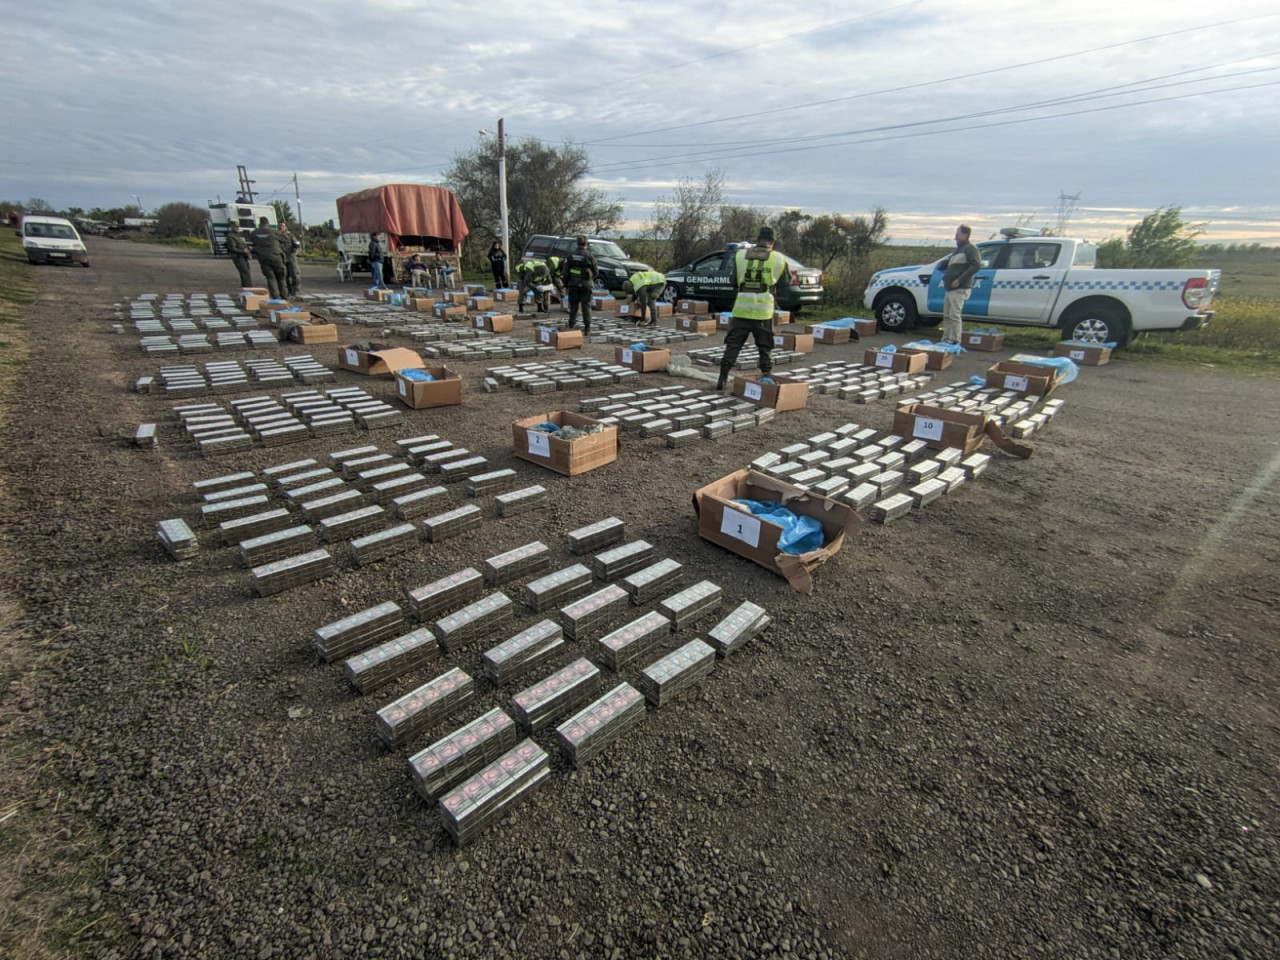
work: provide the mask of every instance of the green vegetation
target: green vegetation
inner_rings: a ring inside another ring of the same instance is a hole
[[[135,242],[186,249],[193,249],[209,253],[209,244],[206,238],[202,236],[187,236],[161,237],[154,234],[141,232],[127,234],[119,238]]]
[[[1180,206],[1158,208],[1128,230],[1125,239],[1111,238],[1098,245],[1097,266],[1101,268],[1167,268],[1190,267],[1196,262],[1198,255],[1197,237],[1203,233],[1204,224],[1188,224],[1182,219]]]
[[[16,322],[22,308],[35,300],[35,286],[30,267],[19,240],[10,230],[0,231],[0,323],[9,324]]]

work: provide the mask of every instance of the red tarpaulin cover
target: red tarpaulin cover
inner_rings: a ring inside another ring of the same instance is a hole
[[[390,184],[338,197],[336,203],[342,231],[348,233],[384,232],[399,236],[424,236],[451,240],[456,251],[470,231],[454,194],[445,188],[408,184]]]

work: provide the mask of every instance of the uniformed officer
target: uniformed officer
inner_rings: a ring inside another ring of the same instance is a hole
[[[646,310],[650,318],[647,325],[657,326],[657,307],[660,296],[666,285],[666,279],[662,273],[652,270],[634,272],[623,285],[624,291],[631,295],[631,299],[640,309],[635,323],[642,326],[645,322]]]
[[[546,288],[552,285],[552,280],[550,270],[546,262],[534,259],[525,259],[515,268],[519,280],[518,291],[518,312],[523,313],[526,294],[531,290],[533,291],[536,312],[549,313],[549,292]]]
[[[569,315],[568,329],[574,329],[579,308],[581,308],[584,333],[590,335],[591,313],[590,301],[598,271],[596,260],[589,251],[587,237],[579,234],[576,238],[577,248],[566,257],[562,266],[562,279],[567,290]]]
[[[775,307],[774,291],[780,282],[785,286],[790,285],[790,272],[785,258],[774,250],[774,234],[771,228],[762,225],[753,247],[738,250],[735,255],[735,270],[736,296],[721,362],[717,390],[723,390],[729,375],[748,336],[753,337],[759,354],[759,368],[762,375],[770,375],[772,368],[771,352],[773,347],[772,324]]]
[[[252,286],[250,267],[249,246],[238,222],[232,220],[224,245],[238,272],[242,288],[247,288]]]
[[[275,299],[284,299],[287,287],[282,238],[278,231],[270,227],[268,220],[264,215],[250,235],[254,255],[258,260],[268,287],[270,298]]]
[[[561,276],[562,264],[562,258],[553,254],[548,256],[547,261],[548,266],[551,272],[552,282],[554,286],[562,307],[566,306],[565,290]]]
[[[287,224],[282,224],[279,231],[281,237],[280,241],[286,274],[287,294],[292,297],[299,292],[299,276],[296,256],[301,247],[301,242],[289,230]]]

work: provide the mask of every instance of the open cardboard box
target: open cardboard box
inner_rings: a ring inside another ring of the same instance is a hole
[[[434,377],[434,381],[421,381],[405,378],[398,370],[394,375],[397,388],[397,395],[401,402],[412,409],[425,409],[442,406],[457,405],[462,404],[462,380],[461,376],[445,367],[424,367],[424,371]]]
[[[1081,365],[1099,366],[1110,362],[1113,348],[1094,343],[1084,343],[1073,341],[1062,341],[1055,345],[1054,357],[1066,357]]]
[[[945,370],[952,365],[954,358],[953,354],[940,350],[903,346],[897,348],[898,352],[909,354],[920,354],[925,356],[927,370]]]
[[[1049,366],[1007,360],[995,363],[986,371],[986,382],[988,386],[1016,392],[1022,395],[1048,396],[1058,385],[1061,375],[1057,369]]]
[[[806,405],[809,382],[776,375],[771,375],[774,383],[760,383],[757,377],[735,376],[733,382],[733,395],[765,407],[772,407],[780,412],[802,408]]]
[[[643,373],[665,370],[669,365],[671,355],[669,350],[652,347],[642,351],[626,347],[617,346],[615,350],[615,363],[625,366]]]
[[[901,406],[896,410],[891,432],[908,440],[922,440],[931,449],[959,448],[967,455],[975,452],[988,436],[1001,451],[1026,459],[1032,455],[1033,448],[1015,441],[1008,437],[997,423],[984,414],[953,411],[925,404],[914,403]]]
[[[699,536],[784,577],[793,589],[806,594],[813,592],[813,572],[842,549],[846,536],[857,532],[863,521],[851,507],[816,495],[756,471],[742,469],[700,488],[693,494],[693,508],[698,517]],[[824,545],[819,549],[798,555],[783,553],[776,548],[783,528],[765,519],[758,518],[731,502],[737,499],[779,501],[792,512],[814,518],[823,526]]]
[[[408,368],[424,368],[425,364],[419,354],[407,348],[383,347],[369,351],[365,351],[350,346],[338,348],[338,367],[369,376],[394,375],[395,371]]]
[[[517,420],[513,424],[513,451],[516,457],[565,475],[571,476],[592,470],[616,460],[618,456],[618,428],[614,425],[606,425],[602,432],[568,441],[533,428],[538,424],[549,421],[561,427],[567,426],[584,427],[595,425],[599,421],[570,411],[552,411]]]
[[[897,373],[920,373],[926,369],[927,358],[922,354],[895,349],[891,351],[883,350],[866,350],[864,354],[864,364]]]

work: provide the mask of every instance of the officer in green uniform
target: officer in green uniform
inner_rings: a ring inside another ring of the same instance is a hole
[[[252,281],[249,263],[249,246],[238,222],[232,220],[228,233],[225,238],[224,245],[238,272],[242,288],[252,287]]]
[[[590,335],[591,313],[591,299],[598,270],[595,258],[589,251],[587,237],[579,234],[576,238],[577,248],[566,257],[562,266],[562,280],[567,291],[569,316],[568,329],[575,329],[579,307],[582,313],[584,334]]]
[[[623,285],[624,291],[631,295],[631,300],[640,308],[636,321],[637,325],[645,325],[646,310],[650,318],[647,325],[656,326],[658,321],[657,308],[660,296],[666,285],[665,275],[653,270],[635,272]]]
[[[286,287],[288,296],[295,296],[299,291],[299,276],[296,256],[301,247],[301,242],[290,233],[287,224],[282,224],[279,231],[280,241],[286,274]]]
[[[755,245],[747,249],[739,249],[735,255],[736,296],[721,362],[717,390],[723,390],[729,375],[748,336],[753,337],[759,354],[759,367],[762,375],[770,375],[772,368],[771,352],[773,347],[772,324],[775,307],[774,291],[779,282],[789,286],[790,274],[786,259],[774,249],[774,233],[770,227],[761,227]]]
[[[287,284],[283,250],[282,236],[278,231],[270,227],[268,219],[264,216],[259,219],[259,224],[250,234],[253,252],[260,264],[271,299],[283,299],[287,290]]]
[[[523,261],[515,267],[518,280],[518,313],[523,313],[526,294],[532,289],[534,297],[536,312],[549,313],[549,292],[546,288],[552,285],[551,271],[545,261],[529,259]]]

